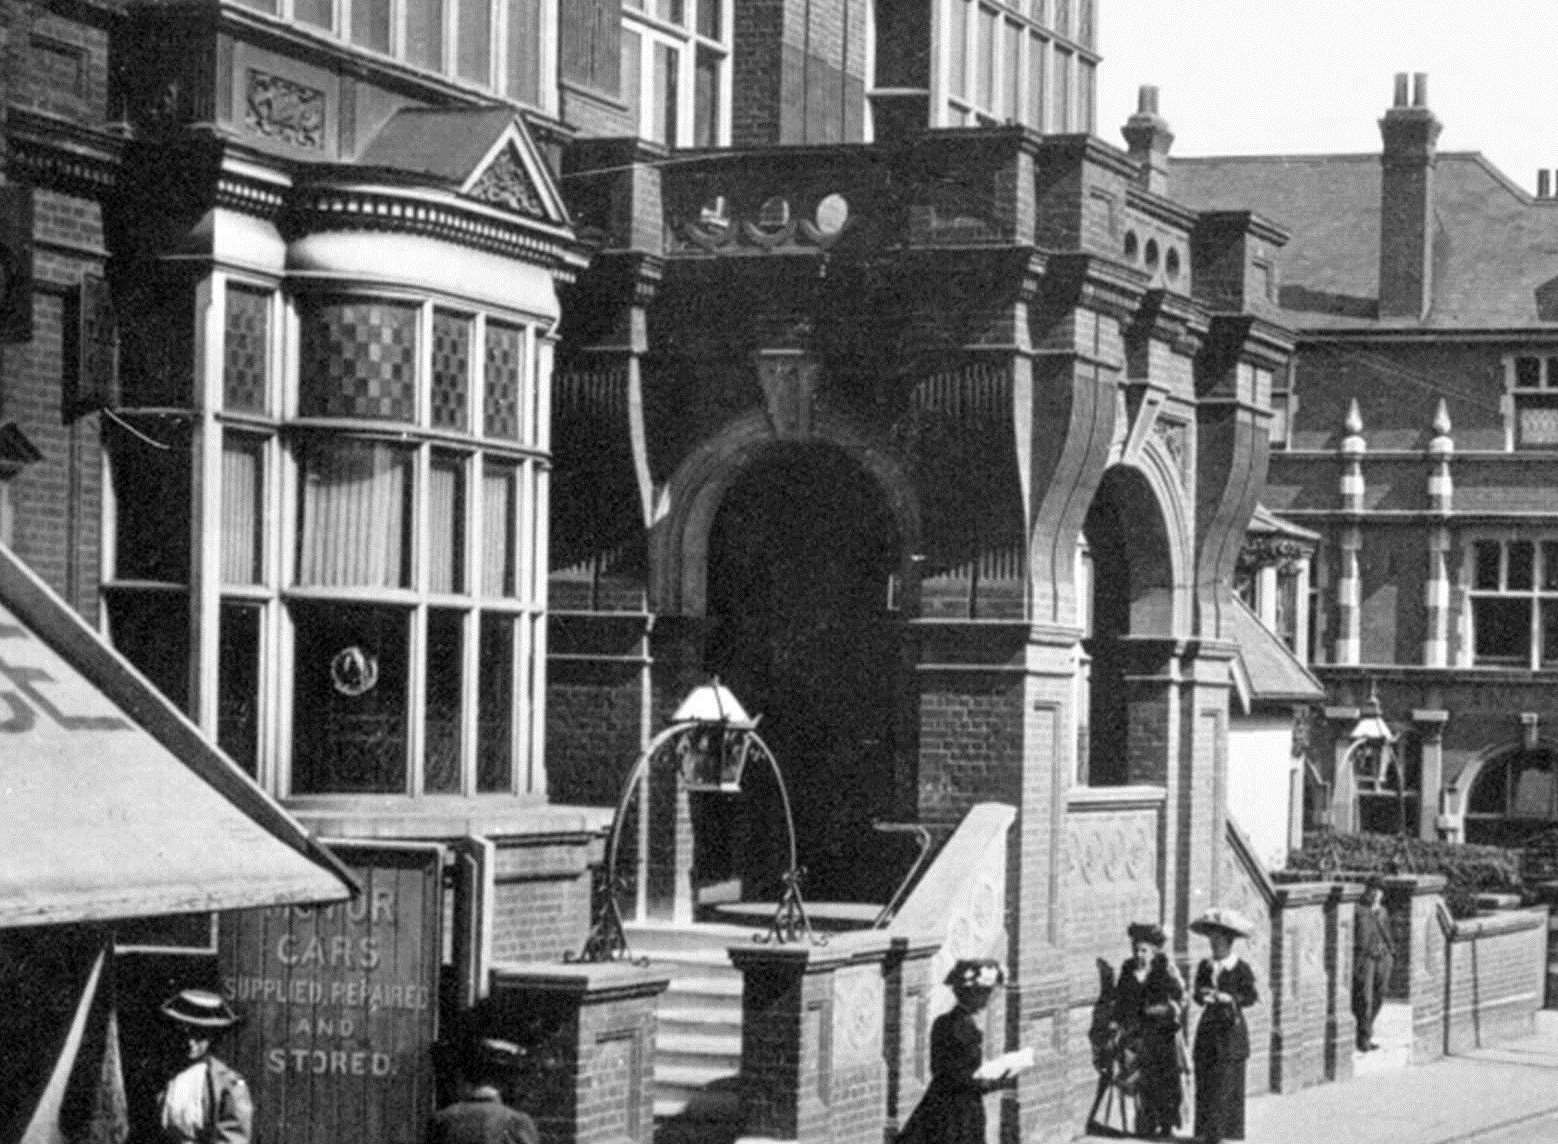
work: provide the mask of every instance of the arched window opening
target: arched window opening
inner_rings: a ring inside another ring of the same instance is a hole
[[[1465,817],[1465,835],[1468,842],[1512,846],[1520,846],[1532,836],[1558,821],[1558,773],[1555,769],[1555,750],[1544,747],[1516,751],[1488,763],[1477,777],[1469,793]]]

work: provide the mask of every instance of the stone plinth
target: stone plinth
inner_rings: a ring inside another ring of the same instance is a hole
[[[895,936],[884,965],[884,1057],[887,1067],[885,1140],[891,1141],[917,1105],[929,1081],[929,1049],[930,1007],[933,986],[938,983],[932,971],[933,959],[940,946],[939,938]]]
[[[667,975],[617,961],[603,964],[504,964],[493,968],[489,1029],[491,1034],[517,1042],[526,1054],[514,1103],[534,1115],[544,1144],[648,1144],[653,1135],[652,1081],[657,999],[669,983]]]
[[[780,1140],[802,1140],[810,1144],[882,1144],[887,1118],[888,1068],[884,1058],[888,964],[893,952],[893,940],[880,930],[831,935],[827,944],[748,945],[729,947],[729,957],[743,975],[743,1017],[740,1083],[745,1135]]]
[[[1390,916],[1395,955],[1389,997],[1406,999],[1412,1004],[1413,1024],[1412,1062],[1418,1064],[1444,1055],[1444,997],[1445,949],[1444,936],[1437,917],[1447,879],[1439,875],[1407,875],[1387,877],[1384,883],[1384,902]]]
[[[1360,893],[1356,886],[1316,882],[1278,885],[1273,906],[1271,977],[1271,1083],[1274,1091],[1289,1092],[1350,1074],[1353,1027],[1350,1011],[1352,908]]]

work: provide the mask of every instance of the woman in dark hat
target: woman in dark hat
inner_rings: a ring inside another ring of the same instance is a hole
[[[1182,1081],[1182,1051],[1179,1035],[1185,1004],[1185,986],[1177,968],[1164,951],[1167,935],[1157,924],[1135,923],[1127,928],[1134,955],[1121,965],[1114,993],[1113,1018],[1120,1032],[1121,1051],[1116,1060],[1129,1063],[1115,1078],[1126,1095],[1134,1094],[1136,1109],[1134,1131],[1141,1136],[1169,1136],[1181,1123]]]
[[[1209,938],[1212,956],[1199,962],[1194,981],[1193,998],[1203,1009],[1196,1031],[1194,1049],[1195,1083],[1195,1131],[1197,1139],[1209,1144],[1225,1140],[1243,1140],[1245,1128],[1245,1073],[1251,1045],[1243,1011],[1258,1000],[1254,970],[1232,950],[1235,939],[1249,937],[1254,928],[1237,910],[1210,909],[1188,927]]]
[[[1012,1077],[988,1078],[977,1075],[983,1063],[984,1033],[974,1017],[985,1009],[995,988],[1005,982],[1001,964],[990,959],[965,959],[957,962],[943,982],[953,990],[956,1006],[937,1017],[931,1029],[931,1081],[922,1099],[899,1136],[899,1144],[983,1144],[985,1137],[984,1094],[1016,1083]]]
[[[242,1075],[209,1053],[213,1037],[239,1021],[222,996],[205,990],[187,989],[168,999],[160,1008],[160,1013],[180,1031],[185,1046],[180,1068],[159,1094],[159,1114],[163,1138],[171,1144],[249,1144],[252,1130],[252,1100]]]

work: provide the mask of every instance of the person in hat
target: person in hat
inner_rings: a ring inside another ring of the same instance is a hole
[[[1245,1139],[1245,1073],[1250,1051],[1250,1040],[1243,1010],[1258,1001],[1254,971],[1233,949],[1235,940],[1250,937],[1254,927],[1240,914],[1232,909],[1210,909],[1189,926],[1191,930],[1208,938],[1212,955],[1199,963],[1194,979],[1193,998],[1203,1009],[1196,1031],[1194,1047],[1196,1138],[1206,1144]]]
[[[1370,879],[1355,910],[1352,1010],[1356,1020],[1356,1046],[1358,1051],[1367,1052],[1379,1048],[1373,1037],[1374,1023],[1382,1005],[1393,967],[1394,947],[1389,917],[1382,904],[1383,882],[1378,877]]]
[[[991,959],[964,959],[956,962],[943,982],[952,989],[956,1006],[936,1018],[931,1031],[931,1081],[921,1100],[898,1137],[899,1144],[984,1144],[986,1120],[983,1097],[988,1092],[1015,1084],[1014,1075],[982,1076],[984,1033],[975,1017],[986,1009],[995,988],[1005,982],[1005,974],[999,963]]]
[[[1170,1135],[1181,1123],[1183,1049],[1179,1037],[1187,992],[1178,969],[1164,951],[1168,936],[1159,925],[1135,922],[1127,931],[1134,955],[1120,966],[1113,998],[1113,1019],[1119,1031],[1116,1080],[1125,1096],[1135,1098],[1135,1132],[1140,1135]]]
[[[481,1038],[471,1046],[462,1067],[459,1099],[434,1114],[428,1126],[427,1144],[539,1144],[537,1127],[530,1116],[504,1104],[503,1089],[519,1064],[520,1048],[514,1043],[494,1038]]]
[[[238,1018],[219,994],[201,989],[185,989],[167,1000],[160,1008],[161,1014],[181,1032],[184,1049],[179,1069],[158,1095],[160,1127],[164,1140],[181,1144],[248,1144],[252,1135],[253,1102],[243,1076],[210,1053],[213,1037],[237,1023]]]

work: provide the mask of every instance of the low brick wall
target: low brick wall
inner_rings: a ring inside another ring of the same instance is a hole
[[[1547,912],[1545,908],[1501,911],[1471,919],[1455,921],[1442,914],[1440,921],[1444,944],[1444,1049],[1452,1054],[1530,1034],[1534,1030],[1535,1012],[1543,1005],[1546,968]]]

